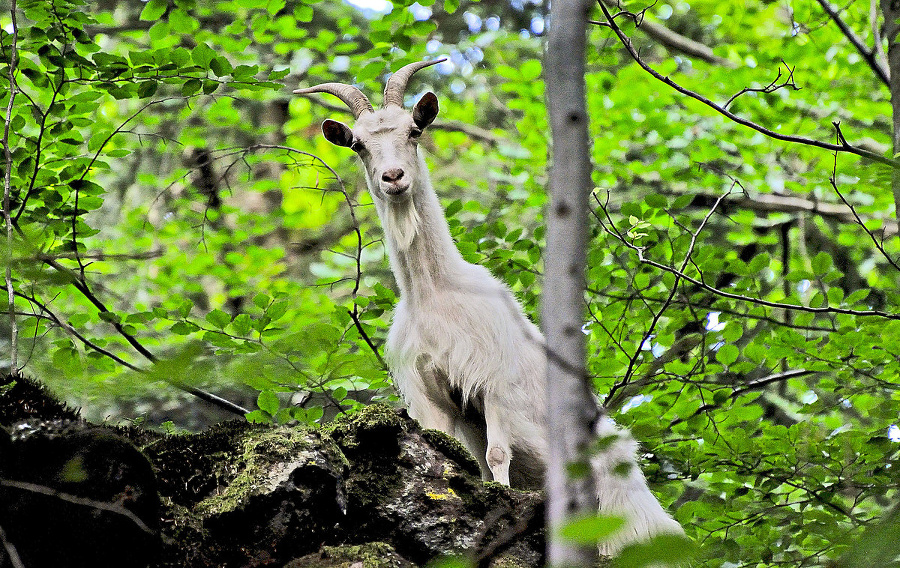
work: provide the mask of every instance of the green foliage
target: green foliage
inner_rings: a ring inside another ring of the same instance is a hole
[[[347,118],[331,106],[287,94],[299,83],[360,82],[376,101],[386,72],[436,53],[450,54],[454,69],[418,75],[409,92],[431,89],[441,98],[441,117],[422,142],[456,242],[466,259],[483,264],[511,287],[532,317],[539,313],[548,135],[539,35],[525,31],[541,20],[540,6],[396,1],[389,13],[370,18],[342,2],[284,0],[174,0],[133,3],[19,0],[14,89],[9,82],[13,24],[8,9],[0,13],[0,109],[16,96],[8,117],[10,160],[0,159],[9,176],[15,241],[1,253],[14,274],[21,363],[95,418],[145,415],[148,407],[199,405],[168,388],[172,381],[240,397],[251,421],[316,423],[374,399],[395,398],[380,355],[395,297],[377,218],[352,155],[323,141],[318,126],[325,117]],[[879,540],[878,521],[898,498],[900,337],[896,223],[887,168],[857,157],[776,141],[735,123],[653,78],[630,59],[607,27],[595,26],[590,37],[588,89],[595,167],[586,320],[591,372],[600,397],[643,444],[645,471],[663,502],[697,543],[696,564],[710,567],[860,564],[858,538]],[[833,141],[836,121],[847,140],[890,156],[890,94],[818,5],[703,1],[656,3],[645,16],[708,46],[736,66],[730,68],[669,50],[622,18],[617,19],[648,64],[664,76],[713,100],[727,105],[738,116],[782,133]],[[840,14],[870,44],[868,5],[849,3]],[[667,543],[653,543],[621,558],[621,565],[641,565]],[[574,531],[596,539],[603,523],[588,519]],[[167,431],[189,426],[168,415]],[[628,2],[622,8],[639,11],[648,3]],[[861,216],[857,224],[841,197]],[[481,128],[463,133],[456,122]]]

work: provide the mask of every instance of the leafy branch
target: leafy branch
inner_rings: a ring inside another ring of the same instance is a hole
[[[670,291],[661,308],[653,315],[650,325],[644,334],[643,338],[636,348],[634,353],[630,358],[627,369],[621,381],[612,386],[606,397],[605,402],[609,403],[615,396],[618,390],[627,387],[632,378],[636,363],[640,355],[643,344],[653,335],[655,329],[663,315],[672,302],[678,291],[684,271],[690,262],[699,236],[720,204],[730,193],[731,188],[719,197],[704,217],[695,231],[691,232],[691,238],[687,251],[679,269],[675,273],[675,282],[671,287]],[[601,206],[606,214],[606,220],[620,238],[624,239],[615,226],[608,214],[608,210],[605,204]],[[599,203],[599,199],[595,192],[592,197]],[[600,223],[605,222],[597,216]],[[595,216],[597,210],[592,210]]]
[[[830,143],[800,136],[782,134],[735,114],[722,105],[718,104],[703,96],[680,85],[670,78],[661,74],[650,66],[640,55],[635,48],[631,40],[616,23],[616,19],[602,1],[597,1],[606,19],[606,22],[592,21],[593,24],[610,28],[620,41],[634,61],[649,74],[678,92],[703,104],[736,123],[754,130],[772,139],[814,147],[826,150],[852,154],[895,168],[900,168],[900,161],[888,158],[859,146],[850,145],[842,136],[837,144]],[[616,16],[626,16],[636,21],[637,15],[627,12],[619,12]]]
[[[595,211],[594,215],[605,231],[629,249],[634,252],[640,263],[673,274],[676,278],[685,280],[700,289],[705,290],[723,298],[784,310],[804,312],[815,314],[840,314],[861,317],[878,317],[893,320],[900,320],[900,314],[876,310],[856,310],[831,306],[815,307],[767,300],[726,291],[706,283],[701,274],[699,278],[691,276],[682,269],[645,257],[646,249],[633,243],[615,227],[604,203],[600,202],[598,197],[594,195],[596,201],[605,214],[606,220],[602,219]]]

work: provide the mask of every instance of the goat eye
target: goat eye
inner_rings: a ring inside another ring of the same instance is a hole
[[[354,139],[354,140],[350,146],[350,149],[358,153],[364,150],[365,146],[361,141]]]
[[[422,133],[422,130],[418,128],[412,128],[409,134],[410,138],[416,139],[420,137]]]

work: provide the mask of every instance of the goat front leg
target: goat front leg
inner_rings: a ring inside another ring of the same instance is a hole
[[[413,368],[406,369],[397,376],[397,385],[407,403],[410,416],[419,422],[423,428],[439,430],[451,436],[455,436],[457,417],[452,411],[453,407],[448,394],[449,389],[445,375],[438,370],[431,356],[427,354],[420,354],[415,360]]]
[[[487,442],[486,461],[494,481],[509,486],[510,482],[509,472],[512,456],[509,427],[509,412],[494,401],[485,399],[485,418],[487,434]]]

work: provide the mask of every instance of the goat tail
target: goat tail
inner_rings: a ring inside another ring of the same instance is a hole
[[[660,534],[684,534],[682,527],[664,510],[650,490],[637,461],[637,443],[626,430],[619,428],[608,416],[603,416],[597,421],[596,434],[603,447],[590,461],[598,494],[599,513],[623,518],[626,525],[599,544],[599,553],[606,556],[614,556],[624,547],[635,542],[646,540]]]

